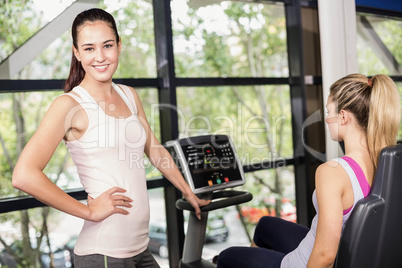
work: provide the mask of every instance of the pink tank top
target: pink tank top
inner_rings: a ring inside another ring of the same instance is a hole
[[[149,204],[143,160],[144,148],[146,140],[146,133],[137,117],[137,110],[133,95],[130,89],[122,85],[121,88],[113,83],[113,87],[126,103],[132,113],[129,118],[108,116],[98,105],[88,92],[80,86],[74,88],[73,92],[78,94],[80,98],[73,94],[66,93],[78,102],[77,109],[83,108],[88,116],[89,124],[85,133],[80,139],[65,143],[76,166],[81,182],[85,190],[91,197],[95,198],[105,191],[115,186],[121,187],[127,190],[126,195],[133,199],[132,208],[124,208],[129,211],[130,215],[115,214],[100,222],[85,221],[74,250],[75,254],[79,255],[100,254],[118,258],[128,258],[142,253],[147,247],[149,240],[148,236],[149,216]]]

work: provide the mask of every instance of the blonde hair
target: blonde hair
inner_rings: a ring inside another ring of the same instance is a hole
[[[377,168],[377,164],[380,152],[384,147],[396,144],[396,139],[400,121],[400,101],[398,89],[392,79],[385,75],[376,75],[369,79],[365,76],[361,74],[351,74],[336,81],[330,88],[330,95],[333,100],[337,102],[337,113],[341,110],[345,110],[354,114],[357,121],[360,126],[366,134],[366,140],[369,154],[375,168]]]

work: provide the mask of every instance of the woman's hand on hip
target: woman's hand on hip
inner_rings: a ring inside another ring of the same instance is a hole
[[[104,192],[96,198],[92,198],[92,197],[88,195],[88,206],[90,209],[90,220],[96,222],[102,221],[111,215],[116,213],[126,215],[130,213],[122,207],[130,208],[132,207],[131,203],[133,200],[127,196],[117,193],[123,193],[127,191],[124,188],[114,187]]]

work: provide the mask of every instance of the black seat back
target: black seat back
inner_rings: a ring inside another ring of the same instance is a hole
[[[380,155],[378,166],[373,185],[369,195],[362,200],[358,201],[346,225],[341,238],[337,256],[334,267],[341,268],[365,268],[376,267],[380,268],[387,267],[402,267],[402,145],[395,145],[383,149]]]

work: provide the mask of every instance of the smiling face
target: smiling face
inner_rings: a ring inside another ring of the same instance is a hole
[[[116,36],[113,30],[109,25],[109,24],[103,21],[97,21],[86,23],[78,29],[77,48],[73,47],[75,57],[81,62],[82,66],[86,73],[84,80],[94,80],[98,82],[112,82],[112,77],[118,66],[118,60],[121,48],[121,42],[116,40]]]

